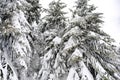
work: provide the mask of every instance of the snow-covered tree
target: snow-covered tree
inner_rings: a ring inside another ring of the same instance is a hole
[[[63,10],[66,6],[67,5],[59,0],[57,1],[52,1],[49,5],[49,9],[46,9],[46,11],[48,14],[44,17],[45,21],[43,25],[43,29],[42,30],[45,44],[44,44],[45,46],[44,53],[41,61],[42,65],[42,67],[40,71],[39,72],[39,79],[42,80],[58,80],[60,76],[60,74],[63,68],[59,68],[63,66],[59,66],[58,68],[58,64],[57,64],[60,58],[60,56],[58,52],[59,52],[60,45],[59,45],[61,42],[61,37],[63,33],[66,26],[66,21],[65,12]]]
[[[40,20],[41,13],[40,15],[42,8],[41,10],[41,6],[39,0],[27,0],[28,3],[32,5],[31,7],[27,8],[26,13],[26,15],[28,22],[32,24],[32,23],[36,22],[37,24],[40,23],[41,18]]]
[[[118,65],[120,64],[119,62],[119,58],[116,53],[114,48],[112,47],[112,43],[113,39],[111,39],[109,35],[104,32],[100,29],[100,25],[103,21],[101,19],[101,13],[95,13],[94,10],[97,9],[93,6],[95,5],[90,5],[88,4],[88,0],[77,0],[76,3],[75,10],[71,12],[73,12],[73,17],[71,20],[70,24],[62,38],[62,41],[64,45],[63,49],[61,52],[64,57],[64,59],[68,68],[65,68],[69,70],[67,80],[101,80],[99,79],[106,80],[118,80],[120,79],[119,74],[119,69]],[[116,64],[115,62],[116,60]]]
[[[35,80],[34,77],[34,71],[31,73],[29,72],[31,67],[30,62],[31,64],[32,55],[35,53],[33,45],[33,40],[31,35],[30,34],[32,30],[32,22],[36,21],[37,24],[39,21],[39,16],[37,10],[39,11],[39,9],[38,5],[35,5],[40,2],[37,0],[0,0],[0,36],[0,80]],[[33,11],[34,9],[35,11]],[[34,65],[33,63],[32,65]]]
[[[103,13],[97,13],[93,11],[97,8],[93,5],[89,5],[87,0],[77,0],[76,5],[74,10],[71,10],[73,14],[72,15],[72,19],[68,21],[66,19],[64,9],[67,5],[60,0],[56,1],[52,1],[49,5],[49,9],[43,10],[48,14],[41,20],[41,12],[43,9],[40,4],[39,0],[0,0],[0,80],[119,80],[120,78],[120,66],[119,68],[120,62],[119,55],[114,45],[112,45],[113,39],[107,34],[101,30],[101,23],[104,23],[101,19]]]
[[[49,5],[49,9],[46,9],[46,12],[49,13],[45,16],[46,24],[45,28],[48,29],[56,29],[54,28],[61,30],[59,29],[65,28],[65,23],[66,19],[65,14],[66,14],[63,10],[66,6],[66,4],[62,2],[61,1],[61,0],[56,1],[58,2],[52,1]]]

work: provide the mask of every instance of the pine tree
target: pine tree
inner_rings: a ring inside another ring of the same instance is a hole
[[[46,23],[47,25],[44,27],[47,29],[55,29],[62,30],[60,29],[65,28],[65,24],[66,18],[64,15],[66,14],[63,10],[66,6],[66,4],[61,2],[60,0],[56,1],[58,2],[52,1],[49,5],[49,9],[46,9],[47,14],[48,13],[45,17]]]
[[[97,8],[93,5],[89,5],[87,0],[77,0],[76,3],[75,10],[71,10],[73,14],[72,15],[72,19],[69,21],[66,20],[64,9],[67,5],[60,0],[56,1],[52,1],[49,5],[49,9],[45,9],[47,15],[41,20],[41,13],[43,9],[39,3],[39,0],[0,0],[0,80],[120,80],[120,69],[119,65],[120,65],[119,53],[116,48],[112,43],[114,40],[107,34],[101,30],[101,24],[103,23],[102,19],[102,13],[97,13],[93,11]]]
[[[49,5],[49,9],[46,9],[46,11],[48,14],[44,17],[45,21],[43,25],[43,29],[42,31],[44,36],[45,46],[44,52],[43,55],[41,62],[42,63],[42,67],[40,71],[39,72],[39,79],[42,80],[58,80],[61,72],[63,70],[60,70],[61,65],[59,68],[58,65],[58,59],[60,58],[59,55],[59,48],[62,46],[58,45],[61,43],[61,37],[63,33],[64,29],[66,26],[66,21],[65,12],[62,10],[66,7],[65,3],[64,3],[59,0],[57,1],[52,1]]]
[[[92,5],[88,5],[88,0],[77,0],[76,3],[75,9],[73,12],[73,17],[70,23],[70,25],[68,29],[66,29],[66,33],[64,35],[62,39],[64,43],[65,44],[62,52],[64,56],[66,59],[67,67],[69,67],[69,73],[67,79],[68,80],[80,80],[78,79],[85,80],[97,80],[101,79],[106,80],[114,80],[119,79],[119,70],[117,66],[119,63],[119,58],[118,58],[114,49],[111,44],[112,44],[113,39],[111,39],[109,35],[104,32],[100,29],[100,25],[103,21],[101,19],[101,13],[97,13],[93,12],[96,8]],[[116,60],[114,59],[117,59],[116,63],[112,63]]]
[[[36,21],[37,24],[39,21],[39,9],[40,9],[37,4],[38,2],[38,0],[2,0],[0,2],[0,38],[0,80],[36,80],[34,79],[34,75],[35,71],[34,70],[31,74],[29,71],[31,70],[31,62],[33,54],[35,53],[33,43],[33,39],[31,35],[32,31],[32,22]],[[38,8],[38,11],[36,11],[36,8]],[[35,12],[33,11],[34,9],[35,7]],[[34,65],[33,63],[32,65]]]

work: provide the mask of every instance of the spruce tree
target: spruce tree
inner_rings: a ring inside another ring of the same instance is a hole
[[[120,80],[120,69],[119,65],[120,65],[119,53],[116,48],[112,43],[114,40],[107,34],[101,30],[101,24],[103,23],[102,19],[102,13],[97,13],[93,11],[97,8],[93,5],[89,5],[87,0],[77,0],[75,8],[72,12],[72,19],[68,21],[66,19],[64,9],[67,5],[60,0],[56,1],[52,1],[49,5],[49,9],[45,9],[47,15],[41,20],[41,13],[43,9],[39,3],[39,0],[1,0],[0,3],[0,80]]]
[[[104,22],[101,19],[101,13],[96,13],[93,11],[97,8],[93,6],[95,5],[90,5],[88,4],[88,0],[77,0],[76,3],[75,9],[73,12],[73,17],[68,28],[66,29],[65,33],[62,38],[63,45],[64,44],[65,44],[63,47],[62,52],[61,52],[64,57],[65,63],[66,61],[66,66],[69,71],[68,75],[67,80],[80,80],[78,79],[85,80],[97,80],[101,79],[106,80],[114,80],[119,79],[119,69],[117,66],[119,63],[119,59],[116,53],[114,48],[112,47],[112,43],[113,39],[111,39],[109,35],[104,32],[100,29],[100,24]],[[115,62],[115,58],[116,60],[117,58],[116,63],[112,63]]]
[[[46,9],[47,16],[46,14],[45,18],[47,26],[46,24],[45,28],[48,29],[60,29],[58,30],[65,28],[65,20],[66,22],[65,14],[67,13],[62,10],[66,7],[66,4],[62,2],[59,0],[57,2],[53,1],[49,4],[49,9]]]
[[[35,72],[35,70],[33,70],[30,74],[30,72],[33,68],[31,70],[31,65],[33,65],[36,63],[32,64],[31,63],[32,57],[35,52],[34,49],[33,43],[33,39],[31,35],[32,31],[32,22],[36,21],[37,24],[39,22],[38,17],[39,19],[38,11],[37,13],[36,8],[39,8],[38,5],[36,5],[38,2],[38,0],[2,0],[0,2],[0,80],[35,80],[34,76]],[[33,11],[34,9],[35,11],[35,12]]]
[[[58,80],[61,74],[62,68],[59,68],[63,66],[58,66],[58,60],[60,57],[58,56],[60,56],[58,52],[59,52],[59,48],[62,46],[58,45],[61,43],[61,37],[63,33],[65,26],[66,28],[66,24],[65,20],[66,22],[65,12],[63,10],[66,6],[67,5],[59,0],[57,1],[52,1],[49,5],[49,9],[46,9],[46,11],[47,15],[44,17],[45,21],[43,25],[43,30],[42,30],[44,38],[45,44],[45,48],[43,54],[42,61],[41,59],[42,67],[39,72],[39,79],[42,80]]]

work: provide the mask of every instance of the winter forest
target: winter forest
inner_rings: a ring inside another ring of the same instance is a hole
[[[0,0],[0,80],[120,80],[120,48],[116,47],[113,43],[115,40],[111,38],[109,34],[105,33],[101,28],[103,23],[102,16],[103,18],[102,12],[100,13],[95,12],[96,6],[88,4],[89,0],[76,0],[72,9],[69,9],[71,13],[70,17],[67,17],[64,15],[69,14],[63,9],[67,7],[66,3],[65,3],[60,0],[50,2],[49,9],[43,8],[39,0]],[[44,17],[40,16],[45,13]]]

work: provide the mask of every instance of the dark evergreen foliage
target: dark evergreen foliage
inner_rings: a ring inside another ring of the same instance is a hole
[[[103,23],[102,18],[102,13],[98,13],[94,12],[97,8],[93,5],[89,5],[88,2],[90,0],[77,0],[74,7],[74,10],[71,9],[72,14],[72,18],[68,20],[69,19],[65,17],[66,13],[64,9],[68,6],[60,0],[51,2],[48,9],[44,9],[39,2],[39,0],[0,0],[0,80],[120,80],[120,54],[120,49],[116,49],[116,46],[112,44],[115,41],[110,36],[101,29],[101,24]],[[42,19],[40,18],[44,11],[47,14]]]

